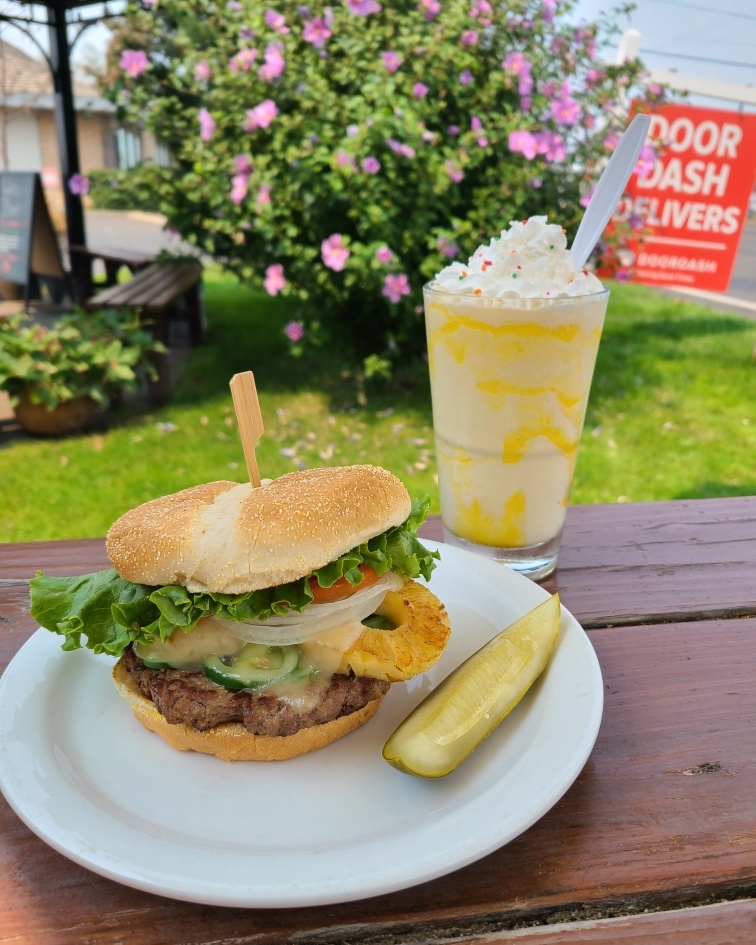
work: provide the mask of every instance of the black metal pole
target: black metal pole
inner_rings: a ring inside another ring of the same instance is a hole
[[[82,245],[86,243],[83,211],[81,197],[70,192],[69,182],[72,175],[79,173],[79,159],[73,87],[70,63],[70,47],[68,39],[65,0],[60,0],[46,8],[49,27],[50,57],[52,68],[54,91],[54,113],[60,153],[60,164],[67,223],[68,245]]]

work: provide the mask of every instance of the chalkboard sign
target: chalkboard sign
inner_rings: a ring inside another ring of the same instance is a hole
[[[65,275],[57,239],[51,220],[39,174],[32,172],[0,172],[0,280],[24,286],[26,301],[38,277],[55,280],[65,280]]]

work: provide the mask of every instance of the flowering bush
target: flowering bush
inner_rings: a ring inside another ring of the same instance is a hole
[[[544,212],[572,232],[582,212],[580,203],[609,152],[603,142],[626,122],[628,99],[641,75],[641,63],[600,64],[595,48],[614,31],[608,19],[589,25],[574,25],[574,0],[443,0],[347,0],[257,3],[252,0],[144,0],[145,6],[133,8],[111,51],[112,95],[132,119],[145,121],[175,159],[174,176],[160,203],[171,227],[245,280],[261,280],[268,293],[295,296],[301,303],[286,331],[297,352],[309,341],[344,342],[355,353],[393,359],[411,356],[424,346],[421,285],[456,255],[466,255],[515,219]]]

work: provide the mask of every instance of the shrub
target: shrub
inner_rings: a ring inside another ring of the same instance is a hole
[[[162,204],[165,186],[172,194],[174,187],[170,180],[175,174],[174,170],[150,163],[145,163],[126,170],[112,169],[99,169],[91,171],[88,176],[90,181],[89,194],[93,208],[111,210],[141,210],[151,212],[163,212]]]
[[[576,26],[572,0],[516,0],[445,0],[310,2],[234,0],[162,0],[148,9],[133,7],[111,50],[111,94],[131,120],[143,119],[170,151],[178,169],[161,204],[172,228],[246,281],[262,279],[268,292],[295,294],[302,306],[286,330],[297,352],[309,341],[346,345],[380,373],[388,360],[408,359],[424,347],[421,285],[458,253],[466,255],[515,219],[544,212],[573,232],[581,212],[580,203],[609,152],[604,142],[626,121],[626,100],[641,74],[641,63],[599,64],[595,50],[615,29],[608,20]]]
[[[14,406],[25,393],[33,404],[44,404],[50,411],[60,404],[85,395],[104,407],[121,391],[138,389],[140,369],[155,377],[155,371],[148,358],[150,352],[164,352],[165,348],[142,326],[138,315],[126,310],[105,309],[90,313],[81,310],[58,318],[54,327],[48,328],[35,323],[24,313],[0,321],[0,390],[7,391]]]

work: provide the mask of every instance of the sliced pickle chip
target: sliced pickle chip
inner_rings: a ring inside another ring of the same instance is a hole
[[[558,595],[553,595],[493,638],[442,681],[395,730],[384,746],[383,757],[389,764],[406,773],[426,778],[437,778],[450,774],[492,732],[520,701],[546,666],[558,637],[561,613]]]

